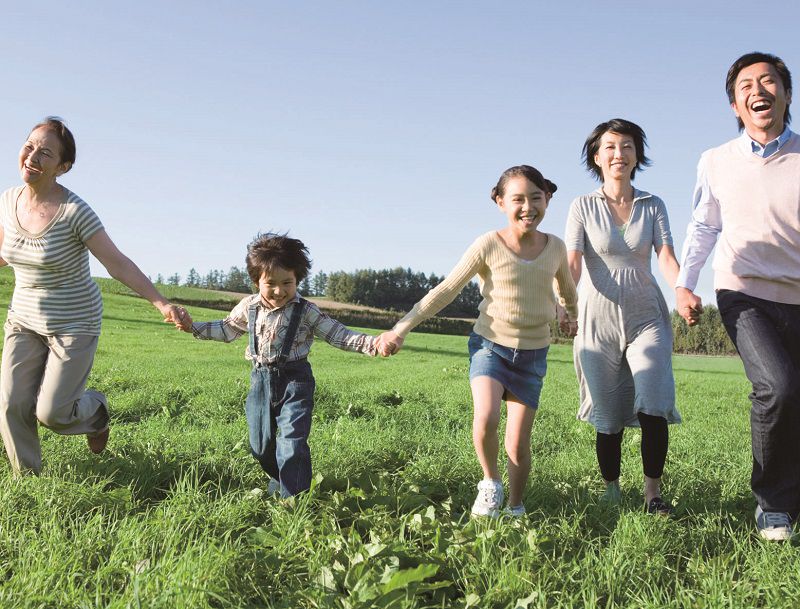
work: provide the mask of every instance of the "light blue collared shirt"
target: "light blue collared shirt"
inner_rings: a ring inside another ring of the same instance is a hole
[[[693,208],[692,217],[689,223],[680,261],[680,270],[675,287],[685,287],[692,291],[696,288],[701,270],[713,249],[722,230],[721,212],[718,201],[710,190],[706,170],[706,152],[702,155],[697,168],[697,180],[693,196]],[[745,130],[739,138],[742,146],[748,151],[762,158],[766,158],[775,154],[785,145],[793,134],[787,125],[781,135],[763,146],[751,139]]]
[[[750,150],[755,154],[763,158],[767,158],[780,150],[789,139],[791,134],[789,127],[787,126],[782,133],[782,134],[773,140],[762,146],[761,144],[753,140],[747,135],[746,130],[743,134],[743,138],[750,142]]]

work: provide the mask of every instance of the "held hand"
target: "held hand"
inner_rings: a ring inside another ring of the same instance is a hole
[[[378,336],[376,343],[376,347],[380,355],[384,357],[388,357],[397,353],[402,346],[404,339],[392,331],[387,331]]]
[[[179,306],[172,304],[168,304],[161,308],[160,309],[164,317],[164,323],[173,323],[175,327],[185,332],[191,332],[192,320],[187,310],[181,306]]]
[[[565,320],[559,322],[559,326],[561,331],[566,334],[569,338],[573,338],[576,336],[578,328],[578,321],[573,321]]]
[[[701,298],[697,296],[689,289],[679,286],[676,290],[676,307],[679,315],[685,319],[688,326],[693,326],[699,323],[701,314],[703,309]]]
[[[563,331],[563,325],[569,321],[569,317],[567,312],[565,308],[560,303],[556,303],[556,308],[557,318],[559,325]]]

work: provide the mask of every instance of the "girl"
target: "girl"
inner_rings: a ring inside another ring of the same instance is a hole
[[[506,228],[484,234],[473,243],[447,278],[423,298],[392,329],[379,337],[379,349],[384,356],[399,350],[406,335],[416,326],[452,302],[466,284],[477,274],[483,299],[479,306],[479,315],[469,339],[470,381],[474,405],[473,442],[484,476],[472,509],[473,515],[498,517],[505,496],[498,466],[499,441],[497,433],[502,399],[508,404],[505,446],[508,457],[509,496],[505,512],[513,517],[525,514],[522,498],[531,463],[530,435],[546,370],[546,356],[550,340],[549,322],[555,317],[556,300],[553,290],[553,278],[569,315],[563,326],[571,333],[575,333],[577,308],[575,285],[569,271],[564,243],[557,237],[538,230],[556,186],[532,166],[522,165],[505,170],[490,196],[509,221]]]

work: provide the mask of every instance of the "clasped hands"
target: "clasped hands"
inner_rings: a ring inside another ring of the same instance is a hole
[[[686,322],[688,326],[693,326],[699,323],[701,314],[703,309],[701,298],[697,296],[689,289],[679,286],[676,290],[676,307],[679,314]]]
[[[577,320],[571,320],[568,313],[564,307],[557,303],[557,315],[560,331],[564,333],[571,338],[577,334],[578,324]]]
[[[392,331],[387,331],[376,337],[375,346],[378,354],[384,357],[388,357],[397,353],[403,345],[404,339],[394,332]]]
[[[159,308],[159,309],[164,317],[163,321],[166,323],[173,323],[177,329],[187,332],[191,332],[192,324],[192,319],[189,313],[184,307],[170,303]]]

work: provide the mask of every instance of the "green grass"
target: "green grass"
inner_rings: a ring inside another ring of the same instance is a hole
[[[249,382],[244,339],[229,345],[197,341],[161,323],[157,312],[138,298],[106,292],[104,328],[90,385],[106,393],[114,410],[110,448],[101,456],[90,455],[83,437],[64,437],[42,429],[43,476],[12,479],[7,463],[0,464],[0,607],[50,608],[125,607],[336,607],[512,607],[797,607],[800,603],[799,546],[763,544],[755,534],[749,488],[749,388],[737,358],[675,357],[677,396],[685,424],[673,427],[664,490],[678,508],[672,520],[643,515],[638,431],[627,431],[623,446],[623,506],[609,511],[596,501],[602,489],[595,462],[592,428],[575,420],[577,389],[569,346],[552,346],[540,412],[533,433],[534,468],[524,497],[529,514],[519,521],[480,522],[467,517],[480,473],[471,445],[471,403],[467,379],[466,338],[412,333],[400,355],[385,361],[339,351],[317,342],[311,354],[318,387],[311,442],[317,478],[310,494],[280,502],[265,496],[266,478],[249,454],[243,405]],[[0,272],[0,300],[7,300],[11,284],[8,272]],[[220,318],[220,312],[190,307],[195,319]]]

